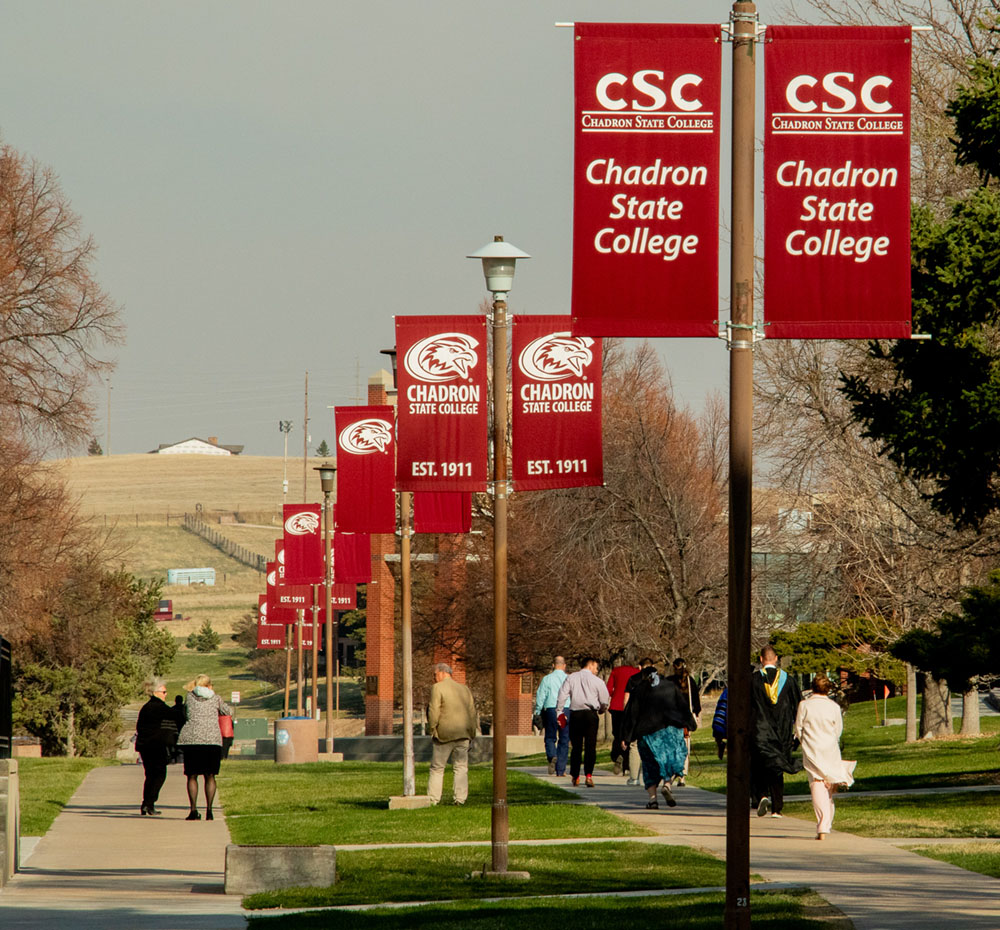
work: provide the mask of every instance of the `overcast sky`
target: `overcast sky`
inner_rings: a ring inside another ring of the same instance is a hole
[[[280,418],[295,420],[289,447],[301,451],[304,373],[309,370],[312,445],[333,440],[331,404],[354,403],[393,340],[392,315],[474,313],[485,294],[480,265],[463,257],[500,234],[534,257],[519,265],[509,305],[513,313],[569,313],[572,203],[572,30],[554,28],[555,21],[725,21],[732,3],[436,0],[298,0],[294,2],[93,0],[83,3],[36,1],[7,5],[0,37],[0,133],[5,142],[54,168],[82,224],[99,246],[96,275],[122,309],[128,334],[111,381],[111,451],[142,452],[195,435],[246,446],[247,454],[281,454]],[[721,341],[659,340],[679,400],[697,410],[710,390],[725,390],[729,360]],[[106,391],[95,393],[100,415],[96,433],[104,444]],[[724,101],[728,92],[729,54],[724,55]],[[773,6],[759,3],[762,23]]]

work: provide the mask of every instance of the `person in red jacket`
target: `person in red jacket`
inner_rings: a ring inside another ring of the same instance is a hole
[[[626,687],[629,680],[640,669],[623,660],[613,668],[607,682],[608,692],[611,698],[609,707],[612,726],[612,743],[610,758],[614,765],[614,774],[620,775],[627,766],[628,753],[622,746],[622,723],[628,698]],[[636,778],[638,773],[630,773],[631,778]]]

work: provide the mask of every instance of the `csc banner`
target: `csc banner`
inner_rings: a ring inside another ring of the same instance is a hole
[[[431,534],[463,534],[471,531],[471,494],[460,492],[453,493],[443,492],[418,492],[413,495],[413,532]]]
[[[568,316],[514,316],[512,342],[512,473],[515,491],[603,485],[603,472],[601,425],[601,341],[586,336],[570,335]]]
[[[911,31],[909,27],[774,27],[768,27],[765,55],[765,143],[764,147],[765,261],[764,304],[767,338],[908,338],[911,334],[910,266],[910,92]]]
[[[335,407],[335,418],[337,441],[337,518],[340,528],[345,532],[394,533],[396,524],[394,483],[395,469],[395,418],[392,406],[365,406],[361,407]]]
[[[322,582],[324,575],[324,556],[321,526],[321,508],[319,504],[283,504],[284,579],[281,583],[287,585],[308,585]]]
[[[718,336],[719,159],[722,45],[719,25],[577,23],[575,27],[575,132],[572,309],[574,336]]]
[[[487,398],[486,325],[484,316],[396,317],[396,340],[398,364],[398,416],[397,487],[404,491],[485,491],[488,474],[487,459]]]

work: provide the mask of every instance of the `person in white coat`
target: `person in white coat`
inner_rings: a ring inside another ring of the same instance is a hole
[[[839,705],[828,696],[833,684],[825,675],[820,674],[813,680],[812,695],[799,703],[794,728],[795,735],[801,743],[804,767],[808,776],[813,805],[817,820],[817,840],[822,840],[831,832],[835,808],[833,797],[839,787],[851,787],[856,762],[842,760],[839,742],[843,727],[843,717]]]

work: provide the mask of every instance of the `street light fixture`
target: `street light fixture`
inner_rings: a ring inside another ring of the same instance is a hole
[[[326,651],[326,726],[325,730],[326,752],[331,754],[334,750],[333,729],[333,677],[336,672],[339,680],[339,635],[334,638],[334,621],[332,607],[332,525],[330,496],[334,489],[336,466],[325,463],[314,468],[319,474],[324,499],[323,518],[323,529],[325,545],[325,566],[324,587],[326,627],[325,631]],[[316,647],[314,636],[314,656]]]
[[[403,724],[403,797],[416,797],[413,731],[413,670],[412,647],[412,595],[411,534],[410,520],[412,492],[400,490],[399,494],[400,522],[400,575],[401,597],[401,632]],[[398,361],[396,348],[381,349],[381,354],[388,356],[391,362],[394,389],[398,390]]]
[[[493,478],[494,498],[494,672],[492,737],[493,741],[493,795],[491,815],[492,869],[493,873],[507,873],[509,824],[507,801],[506,753],[507,737],[506,703],[507,647],[507,500],[509,492],[507,477],[508,448],[507,443],[507,294],[511,288],[517,259],[528,259],[530,255],[497,237],[492,242],[466,257],[481,259],[487,288],[492,293],[494,460]]]

